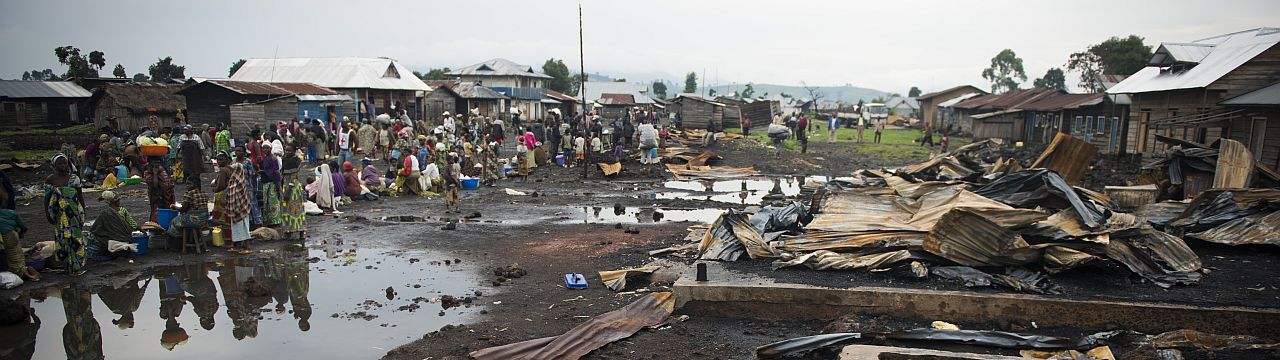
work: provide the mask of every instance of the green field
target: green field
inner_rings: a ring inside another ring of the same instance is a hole
[[[869,161],[876,163],[891,164],[908,164],[928,159],[931,150],[915,142],[923,136],[921,130],[911,129],[886,129],[882,134],[881,143],[871,143],[874,139],[874,131],[869,129],[864,131],[864,142],[858,144],[855,140],[857,129],[842,129],[837,130],[836,139],[837,144],[851,146],[857,153],[867,156]],[[826,143],[828,139],[828,133],[825,129],[811,133],[809,139],[811,150],[818,143]],[[772,144],[764,130],[757,130],[752,133],[750,138],[764,144]],[[952,137],[950,146],[951,150],[972,141],[969,138]],[[800,150],[799,144],[794,140],[788,140],[783,143],[785,149],[796,151]],[[727,129],[727,132],[740,133],[740,129]],[[941,137],[935,135],[935,142],[939,141]]]

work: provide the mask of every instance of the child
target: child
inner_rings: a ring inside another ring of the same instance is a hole
[[[21,248],[22,239],[28,230],[21,218],[14,210],[6,209],[0,209],[0,237],[3,241],[3,246],[6,260],[7,260],[9,271],[19,275],[23,280],[36,282],[40,281],[40,274],[26,265],[26,261]]]

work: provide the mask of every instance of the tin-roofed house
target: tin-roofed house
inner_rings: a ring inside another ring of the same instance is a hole
[[[184,87],[178,84],[155,82],[134,82],[128,83],[110,84],[100,87],[94,91],[88,105],[91,112],[91,117],[96,127],[109,126],[120,130],[137,131],[144,127],[163,128],[178,125],[185,116],[186,106],[185,97],[176,93]]]
[[[454,85],[453,89],[462,101],[461,107],[469,112],[474,112],[481,116],[498,117],[506,114],[504,105],[510,98],[503,94],[483,86],[471,83],[462,82]]]
[[[1265,27],[1215,36],[1184,43],[1161,43],[1145,67],[1107,90],[1107,94],[1128,94],[1131,98],[1131,114],[1124,140],[1125,151],[1150,155],[1160,154],[1172,146],[1156,140],[1156,135],[1210,145],[1220,138],[1230,138],[1244,143],[1259,163],[1272,168],[1280,167],[1280,117],[1274,107],[1277,92],[1273,88],[1280,78],[1280,28]]]
[[[921,120],[934,124],[936,128],[944,128],[946,124],[938,111],[938,107],[942,104],[961,97],[968,98],[974,97],[980,95],[987,94],[987,92],[974,86],[968,85],[961,85],[939,91],[928,93],[915,97],[921,113]],[[954,105],[959,102],[952,102],[948,105]]]
[[[305,115],[320,116],[333,111],[351,101],[351,97],[312,83],[256,82],[212,79],[192,83],[178,92],[186,98],[188,108],[187,117],[190,124],[230,124],[234,133],[242,135],[253,125],[265,126],[281,121],[300,119]],[[276,100],[285,107],[297,108],[297,112],[272,112],[273,118],[257,120],[247,120],[243,113],[238,119],[232,115],[233,105],[267,102],[269,100]],[[280,99],[293,96],[294,100]]]
[[[0,128],[8,129],[53,126],[64,126],[84,121],[84,110],[91,93],[73,82],[45,81],[0,80]]]
[[[432,90],[423,97],[424,118],[429,120],[433,124],[442,124],[443,113],[458,114],[467,112],[465,101],[453,88],[457,85],[457,81],[451,80],[423,80]]]
[[[532,66],[519,64],[509,60],[500,58],[496,58],[484,62],[460,68],[447,74],[456,77],[463,83],[470,83],[482,86],[497,92],[508,98],[501,101],[505,107],[506,101],[510,100],[510,106],[519,110],[522,115],[522,119],[541,119],[544,115],[544,109],[542,100],[546,98],[545,91],[545,81],[552,78],[535,70]]]
[[[348,115],[352,120],[359,118],[372,118],[378,114],[404,111],[412,117],[420,116],[421,112],[417,99],[432,89],[415,76],[412,71],[393,59],[381,58],[338,57],[334,58],[303,58],[249,59],[229,78],[236,81],[310,83],[334,90],[351,97],[353,101],[335,109],[336,113],[324,115],[335,120]]]

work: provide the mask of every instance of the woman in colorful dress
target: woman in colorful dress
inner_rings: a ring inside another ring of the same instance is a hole
[[[305,239],[306,232],[305,227],[306,218],[305,209],[305,203],[307,196],[304,185],[299,182],[298,175],[301,161],[294,148],[286,148],[285,156],[283,160],[281,173],[284,178],[281,197],[283,205],[283,211],[281,215],[281,224],[283,228],[284,238],[291,239],[296,234],[299,240]]]
[[[64,265],[68,273],[75,275],[83,274],[87,255],[84,236],[82,229],[84,221],[84,204],[81,188],[81,182],[67,155],[59,154],[50,159],[55,173],[46,178],[46,186],[44,198],[46,218],[54,227],[54,239],[59,246],[54,259]]]
[[[261,208],[261,225],[271,227],[281,224],[281,196],[280,191],[282,181],[280,171],[280,164],[276,157],[268,155],[263,157],[261,164],[262,169],[261,194],[262,199]],[[261,145],[263,152],[270,154],[274,148],[266,142]]]
[[[244,253],[248,250],[245,241],[249,239],[249,231],[248,220],[250,209],[242,164],[231,161],[230,154],[222,152],[217,155],[217,162],[222,166],[214,183],[215,201],[214,219],[229,230],[233,250],[238,248],[238,252]]]
[[[262,225],[262,220],[258,197],[258,190],[260,189],[259,178],[255,165],[245,147],[241,145],[234,146],[235,161],[241,165],[246,188],[247,202],[250,204],[249,223],[251,227],[256,227]]]

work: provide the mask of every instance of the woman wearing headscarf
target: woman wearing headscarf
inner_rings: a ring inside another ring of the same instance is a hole
[[[280,224],[281,218],[281,196],[280,192],[282,181],[280,171],[280,164],[275,156],[265,156],[261,163],[262,172],[261,187],[261,196],[262,198],[261,209],[262,226],[274,226]],[[275,152],[274,146],[263,143],[262,146],[264,152]]]
[[[148,192],[148,197],[150,208],[149,221],[156,222],[158,215],[158,209],[170,209],[175,199],[173,184],[167,168],[157,159],[149,161],[143,174],[143,180],[147,184]]]
[[[111,252],[111,242],[126,243],[132,243],[131,234],[137,227],[136,221],[132,218],[127,209],[120,206],[119,197],[116,193],[108,190],[101,193],[98,200],[106,205],[96,217],[90,230],[91,240],[86,245],[86,251],[91,259],[95,261],[107,261],[128,254],[128,250]]]
[[[332,172],[328,163],[324,163],[316,168],[315,174],[316,180],[315,184],[316,194],[314,202],[322,209],[329,210],[334,210],[336,205],[336,199],[334,193],[334,181]]]
[[[192,179],[198,181],[203,171],[206,158],[204,154],[206,146],[200,135],[195,134],[190,126],[183,126],[182,133],[175,142],[179,143],[180,149],[182,169],[184,175],[184,179]]]
[[[228,153],[222,152],[217,155],[218,162],[222,167],[214,184],[215,200],[214,198],[215,208],[213,218],[224,226],[229,227],[233,247],[241,247],[241,252],[247,250],[247,245],[243,242],[249,239],[249,232],[248,219],[250,211],[243,167],[240,163],[233,162]]]
[[[289,239],[296,233],[299,240],[305,239],[305,203],[307,196],[304,186],[299,182],[298,175],[301,161],[295,149],[289,148],[284,152],[286,155],[281,163],[283,180],[282,194],[283,211],[281,215],[281,222],[283,226],[284,238]]]
[[[54,259],[64,265],[69,273],[75,275],[83,274],[86,256],[84,237],[82,231],[84,212],[84,204],[81,188],[81,182],[68,157],[62,153],[51,158],[54,173],[46,178],[44,199],[46,219],[54,226],[54,239],[59,246]]]

